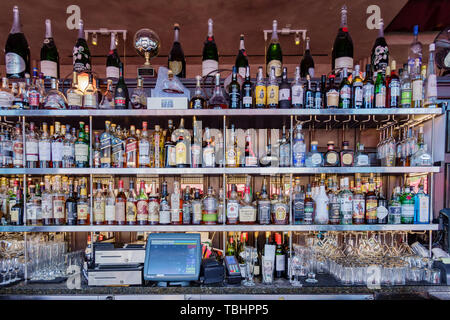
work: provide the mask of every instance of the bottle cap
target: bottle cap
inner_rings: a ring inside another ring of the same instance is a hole
[[[429,51],[435,51],[435,43],[431,43],[429,46]]]
[[[318,145],[318,141],[313,141],[312,140],[311,145]]]
[[[334,146],[334,141],[328,141],[327,145],[328,144],[329,145],[333,144]]]

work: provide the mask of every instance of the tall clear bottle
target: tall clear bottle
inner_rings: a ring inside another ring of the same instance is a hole
[[[428,72],[427,77],[424,84],[425,90],[425,97],[424,106],[430,108],[437,108],[437,82],[435,70],[435,57],[434,59],[435,51],[435,44],[431,43],[429,46],[429,56],[427,72]]]
[[[415,64],[415,60],[419,58],[419,67],[422,63],[422,43],[418,40],[418,36],[419,30],[418,25],[414,25],[413,30],[413,40],[411,44],[410,45],[408,55],[408,64],[409,70],[413,70]]]

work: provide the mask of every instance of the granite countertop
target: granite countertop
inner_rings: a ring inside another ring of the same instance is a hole
[[[429,292],[436,292],[450,294],[450,286],[444,285],[430,285],[425,283],[419,283],[409,284],[402,286],[383,286],[379,289],[369,289],[366,285],[352,286],[345,286],[341,284],[328,275],[318,275],[319,282],[316,284],[305,283],[303,278],[302,281],[303,287],[294,287],[286,280],[277,280],[271,285],[265,285],[256,280],[256,285],[252,287],[240,286],[210,286],[206,285],[185,287],[159,287],[147,285],[145,286],[135,286],[97,287],[89,286],[83,281],[80,289],[69,289],[65,282],[59,283],[31,283],[25,284],[24,282],[0,288],[0,299],[3,297],[23,295],[28,296],[85,295],[113,296],[120,295],[220,295],[228,294],[233,295],[253,295],[257,294],[274,295],[372,295],[376,298],[405,297],[428,298],[432,297]]]

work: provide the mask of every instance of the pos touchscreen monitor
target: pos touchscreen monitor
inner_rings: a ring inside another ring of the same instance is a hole
[[[178,282],[182,285],[187,285],[189,281],[195,281],[199,279],[201,260],[201,247],[200,234],[166,233],[153,233],[148,236],[146,248],[146,254],[144,266],[144,279],[150,281],[157,281],[161,285],[167,285],[167,283],[174,283]]]

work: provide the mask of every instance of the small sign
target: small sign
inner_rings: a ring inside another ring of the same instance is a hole
[[[188,99],[185,97],[151,97],[147,98],[147,109],[171,109],[169,110],[178,109],[187,109],[188,107]]]

